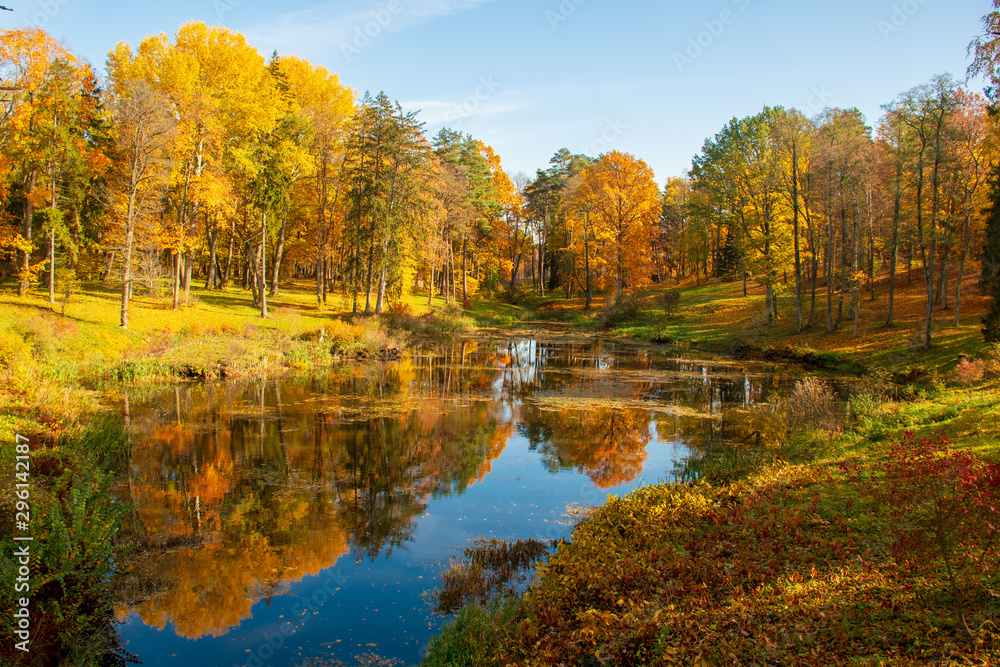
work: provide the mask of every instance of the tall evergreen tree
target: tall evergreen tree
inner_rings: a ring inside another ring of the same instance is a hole
[[[983,255],[982,273],[980,279],[980,286],[984,294],[992,296],[992,301],[988,312],[983,321],[984,326],[983,333],[988,342],[1000,342],[1000,174],[995,174],[992,181],[990,198],[991,204],[987,221]]]

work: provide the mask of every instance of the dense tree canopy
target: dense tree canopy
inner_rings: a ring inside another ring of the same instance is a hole
[[[295,56],[263,56],[238,32],[191,21],[173,35],[148,36],[135,49],[122,42],[108,54],[106,82],[43,31],[31,28],[3,32],[0,38],[0,145],[0,245],[4,274],[16,276],[20,293],[47,279],[50,300],[77,278],[101,278],[122,286],[122,325],[127,326],[129,298],[135,285],[154,293],[168,286],[174,309],[183,305],[197,276],[209,290],[244,289],[262,316],[286,279],[313,280],[320,308],[334,289],[349,297],[355,313],[377,314],[414,289],[466,302],[475,295],[583,294],[588,311],[596,294],[613,290],[615,300],[652,282],[736,278],[765,292],[763,324],[783,318],[781,295],[794,295],[796,329],[823,326],[831,333],[852,320],[857,335],[867,294],[873,299],[876,281],[888,281],[888,326],[894,325],[897,276],[922,272],[926,294],[923,345],[931,345],[933,310],[951,308],[960,323],[964,278],[979,269],[985,293],[997,293],[996,213],[985,215],[996,165],[996,126],[986,100],[943,74],[895,98],[873,126],[857,109],[828,109],[813,117],[777,106],[730,122],[705,143],[688,173],[666,179],[661,192],[651,169],[640,158],[617,151],[593,157],[561,149],[534,177],[506,174],[493,147],[447,127],[430,140],[419,119],[383,93],[361,99],[328,70]],[[986,36],[973,43],[974,71],[995,78],[997,49],[993,13],[986,18]]]

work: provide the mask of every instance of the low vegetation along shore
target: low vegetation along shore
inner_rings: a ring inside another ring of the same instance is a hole
[[[993,425],[1000,416],[1000,348],[984,344],[979,330],[984,304],[979,302],[963,327],[949,324],[945,312],[933,325],[937,344],[929,350],[921,349],[918,295],[908,290],[901,300],[906,314],[893,329],[880,325],[879,301],[872,305],[861,336],[817,327],[797,336],[792,322],[764,328],[754,315],[762,311],[763,295],[743,296],[740,285],[718,284],[683,290],[681,298],[656,289],[627,308],[608,306],[602,316],[575,322],[640,339],[729,351],[739,356],[799,364],[817,372],[778,404],[757,407],[764,447],[739,447],[686,463],[682,483],[648,487],[596,509],[538,570],[536,579],[524,596],[499,595],[469,604],[431,645],[425,665],[724,665],[842,665],[995,664],[1000,658],[1000,590],[997,511],[1000,507],[1000,448]],[[837,376],[847,388],[847,424],[831,424],[832,396],[824,376]],[[548,312],[566,311],[555,303]]]
[[[129,440],[116,411],[127,384],[294,372],[339,372],[350,364],[389,361],[409,346],[439,335],[617,337],[802,365],[816,374],[779,404],[757,407],[762,446],[737,447],[686,464],[682,483],[649,487],[595,509],[543,563],[527,592],[477,596],[431,644],[425,665],[588,664],[992,664],[1000,659],[997,511],[1000,506],[1000,449],[990,425],[1000,421],[1000,350],[984,344],[978,328],[986,300],[973,303],[959,328],[946,312],[934,324],[935,346],[922,349],[919,288],[897,295],[897,326],[882,327],[876,300],[859,336],[818,326],[797,335],[787,318],[768,328],[759,319],[764,297],[735,283],[665,286],[586,312],[581,301],[527,296],[516,306],[493,300],[426,306],[426,294],[399,302],[382,318],[351,318],[339,298],[319,309],[307,286],[286,285],[267,320],[227,293],[196,292],[180,310],[152,298],[136,298],[129,331],[118,328],[116,294],[96,283],[83,285],[66,305],[49,306],[43,296],[0,295],[0,364],[3,374],[1,438],[25,435],[32,441],[35,527],[44,570],[37,573],[36,659],[61,656],[71,664],[98,664],[93,656],[117,650],[112,626],[115,574],[137,544],[125,513],[107,494]],[[847,387],[847,423],[830,423],[832,377]],[[13,516],[12,480],[3,478],[4,530]],[[4,448],[3,475],[11,475],[13,450]],[[5,552],[1,566],[11,575],[14,559]]]

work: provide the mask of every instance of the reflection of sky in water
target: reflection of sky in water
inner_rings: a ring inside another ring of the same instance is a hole
[[[565,511],[570,504],[599,504],[610,494],[622,495],[644,484],[668,480],[678,460],[727,437],[725,410],[765,400],[774,379],[736,366],[679,360],[609,345],[519,343],[455,345],[419,351],[410,360],[381,371],[366,370],[340,380],[181,387],[131,410],[136,443],[132,464],[133,482],[118,494],[130,494],[140,519],[163,550],[140,565],[153,590],[133,608],[121,630],[123,644],[147,665],[289,665],[331,653],[343,661],[368,652],[418,663],[426,641],[443,623],[426,597],[447,561],[479,537],[556,539],[570,536]]]

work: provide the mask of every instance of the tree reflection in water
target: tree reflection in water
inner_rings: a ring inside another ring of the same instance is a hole
[[[763,399],[773,389],[771,377],[749,375],[742,368],[673,359],[664,355],[599,343],[566,344],[525,341],[499,344],[467,342],[420,349],[399,363],[348,369],[334,377],[176,386],[145,402],[133,399],[129,407],[133,440],[129,479],[118,487],[119,496],[135,507],[135,519],[153,548],[135,563],[133,575],[148,583],[131,606],[144,623],[163,630],[169,622],[185,638],[222,635],[247,619],[255,602],[286,593],[292,583],[331,567],[346,556],[360,563],[386,556],[415,539],[417,520],[435,499],[459,496],[486,477],[513,437],[525,437],[550,472],[577,470],[602,490],[629,483],[641,475],[651,443],[683,442],[693,448],[712,446],[725,432],[724,415]]]

